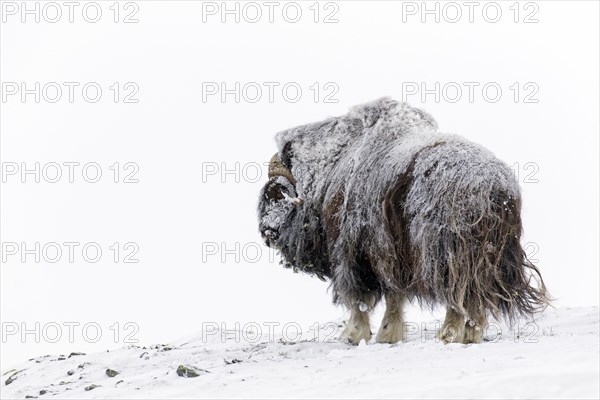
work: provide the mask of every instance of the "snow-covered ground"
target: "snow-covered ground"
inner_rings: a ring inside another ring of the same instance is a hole
[[[597,307],[549,309],[532,324],[521,320],[511,331],[507,326],[493,323],[487,331],[485,343],[473,345],[441,344],[433,337],[439,321],[410,323],[408,341],[397,345],[365,344],[353,347],[335,341],[342,322],[330,323],[305,331],[302,338],[296,338],[294,325],[274,333],[261,326],[262,337],[256,338],[258,330],[234,331],[221,331],[210,325],[198,335],[171,343],[142,347],[134,346],[93,354],[69,354],[37,357],[2,373],[2,398],[48,397],[61,398],[249,398],[274,397],[297,398],[414,398],[418,397],[469,398],[599,398],[599,312]]]

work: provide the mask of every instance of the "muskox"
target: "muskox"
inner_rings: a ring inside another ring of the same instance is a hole
[[[488,314],[496,318],[507,317],[510,321],[521,315],[530,315],[548,305],[548,296],[538,268],[529,261],[520,243],[522,233],[520,188],[512,170],[489,151],[459,136],[437,133],[437,123],[430,115],[405,103],[384,98],[351,109],[348,114],[282,131],[276,135],[278,151],[270,161],[268,181],[261,190],[258,208],[259,229],[265,243],[281,252],[283,266],[331,281],[334,303],[349,307],[352,313],[340,339],[352,344],[371,339],[369,313],[383,296],[386,300],[386,310],[376,340],[381,343],[396,343],[404,338],[403,306],[409,301],[428,306],[446,305],[446,317],[437,337],[446,342],[476,343],[482,340]]]

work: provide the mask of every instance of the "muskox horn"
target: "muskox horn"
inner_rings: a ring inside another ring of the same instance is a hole
[[[292,185],[296,185],[296,180],[293,176],[290,170],[282,164],[280,159],[278,153],[275,153],[271,159],[269,164],[268,173],[269,178],[277,176],[282,176],[288,179]]]

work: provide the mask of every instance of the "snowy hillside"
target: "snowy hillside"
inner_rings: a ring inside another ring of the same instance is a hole
[[[453,344],[444,346],[435,339],[434,332],[437,321],[429,321],[421,327],[420,322],[414,324],[407,342],[397,345],[364,344],[354,348],[335,341],[338,323],[323,325],[316,340],[316,328],[295,341],[284,340],[280,333],[272,335],[263,329],[263,337],[256,339],[253,332],[203,332],[186,340],[144,347],[133,346],[94,354],[71,354],[38,357],[2,373],[2,398],[198,398],[275,397],[298,398],[312,397],[345,398],[414,397],[499,398],[599,398],[599,316],[597,307],[549,309],[537,319],[535,325],[520,321],[520,329],[510,331],[506,325],[495,325],[487,330],[486,342],[476,345]],[[285,337],[295,336],[289,329]]]

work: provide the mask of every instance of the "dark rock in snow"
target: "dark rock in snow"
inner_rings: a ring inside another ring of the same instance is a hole
[[[8,385],[15,381],[17,378],[17,374],[24,371],[25,370],[18,370],[20,371],[15,371],[6,379],[5,384],[6,385]]]
[[[109,368],[110,369],[106,369],[105,374],[106,372],[106,375],[112,378],[119,374],[120,373],[116,371]]]
[[[188,378],[198,377],[199,376],[203,373],[207,373],[211,372],[209,371],[191,366],[183,365],[179,365],[176,372],[180,376]]]

